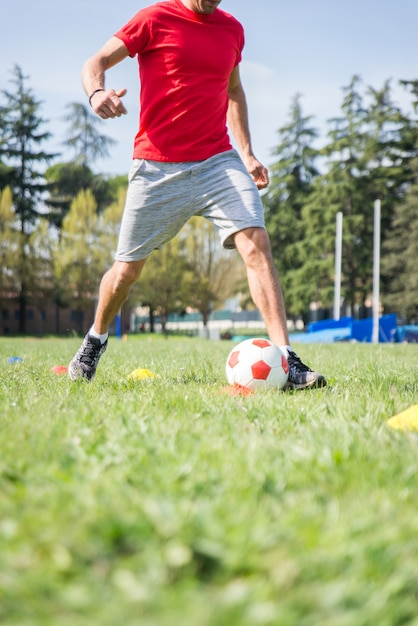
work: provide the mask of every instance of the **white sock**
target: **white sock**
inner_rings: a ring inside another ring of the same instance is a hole
[[[107,332],[103,334],[100,334],[96,332],[93,325],[89,331],[88,334],[93,337],[96,338],[100,339],[101,344],[103,345],[107,339],[109,333]]]
[[[292,346],[286,345],[284,346],[279,346],[280,349],[287,358],[288,355],[290,350],[291,353],[293,351],[291,347]]]

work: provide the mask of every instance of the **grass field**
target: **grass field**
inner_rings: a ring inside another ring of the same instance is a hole
[[[123,342],[112,339],[91,385],[51,373],[51,366],[66,365],[81,342],[75,339],[0,339],[0,623],[4,626],[380,626],[418,625],[418,435],[389,429],[386,419],[418,402],[418,345],[294,345],[303,360],[326,375],[330,385],[323,390],[260,393],[249,397],[231,397],[225,391],[224,365],[231,343],[143,336]],[[127,375],[136,368],[148,368],[159,376],[153,381],[127,381]],[[8,364],[9,356],[21,356],[21,363]]]

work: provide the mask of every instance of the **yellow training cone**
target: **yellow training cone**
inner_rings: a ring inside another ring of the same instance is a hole
[[[126,377],[130,380],[140,380],[153,379],[157,377],[154,373],[147,369],[136,369]]]
[[[400,430],[418,430],[418,404],[409,408],[394,416],[387,420],[387,424],[392,428]]]

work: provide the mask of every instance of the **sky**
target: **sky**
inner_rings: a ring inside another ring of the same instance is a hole
[[[418,80],[418,0],[246,0],[223,0],[221,8],[235,16],[245,27],[246,41],[241,68],[241,76],[247,97],[253,147],[257,157],[267,166],[274,162],[273,151],[279,140],[278,129],[288,123],[291,104],[296,94],[300,94],[303,114],[312,117],[311,125],[317,128],[320,134],[319,143],[325,140],[329,119],[340,115],[344,88],[357,73],[365,84],[379,90],[387,80],[391,80],[393,100],[407,113],[411,113],[411,95],[397,83],[402,79]],[[43,148],[51,152],[61,152],[60,161],[70,160],[73,155],[65,152],[63,145],[69,125],[63,119],[69,102],[86,102],[80,76],[83,62],[93,54],[126,22],[140,9],[151,4],[151,0],[70,0],[0,0],[1,36],[0,43],[0,91],[13,89],[10,79],[13,66],[17,63],[28,78],[26,85],[42,103],[39,113],[48,123],[42,128],[52,133],[54,137]],[[133,141],[138,122],[138,83],[136,59],[128,58],[107,73],[106,86],[118,89],[126,87],[128,92],[124,100],[129,115],[103,123],[99,131],[117,140],[109,158],[96,163],[93,168],[97,172],[112,175],[128,173],[131,161]]]

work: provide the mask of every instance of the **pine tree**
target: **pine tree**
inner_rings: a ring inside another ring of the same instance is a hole
[[[98,126],[104,123],[102,119],[90,111],[86,105],[76,102],[72,102],[67,105],[68,113],[63,119],[69,123],[69,128],[64,145],[74,151],[75,155],[75,160],[77,163],[91,167],[94,162],[99,158],[104,158],[109,156],[109,149],[116,144],[115,140],[105,135],[99,133]]]
[[[48,162],[57,155],[44,151],[41,147],[51,136],[49,132],[42,132],[41,128],[46,122],[38,115],[42,103],[35,98],[31,90],[26,87],[26,79],[20,67],[16,65],[13,71],[12,83],[15,87],[14,91],[1,91],[6,104],[0,105],[0,158],[9,168],[9,174],[13,196],[15,214],[20,223],[21,239],[21,247],[19,253],[19,269],[16,284],[19,290],[20,311],[19,330],[23,333],[26,328],[26,310],[29,297],[28,272],[30,262],[28,246],[31,229],[41,214],[41,198],[47,188],[40,165]]]
[[[44,180],[41,165],[53,159],[57,155],[43,150],[41,146],[50,139],[51,133],[39,130],[47,122],[38,115],[42,103],[36,99],[31,90],[26,87],[26,79],[20,67],[16,65],[13,71],[12,83],[15,87],[14,91],[1,91],[6,104],[0,106],[0,156],[13,170],[11,187],[13,192],[15,211],[20,221],[22,233],[27,233],[31,224],[35,222],[40,213],[40,205],[39,200],[48,187]]]
[[[325,307],[330,307],[332,302],[334,275],[335,224],[337,212],[341,211],[344,217],[343,230],[343,270],[342,292],[349,312],[362,311],[372,289],[373,257],[374,200],[382,199],[382,240],[386,237],[394,209],[406,191],[408,183],[413,177],[409,161],[414,157],[416,129],[414,124],[392,103],[389,82],[380,90],[368,89],[369,103],[366,104],[361,81],[358,76],[354,76],[350,84],[344,88],[344,99],[341,107],[343,115],[330,121],[329,141],[322,151],[327,158],[327,172],[315,180],[313,191],[303,211],[303,215],[306,226],[306,239],[301,245],[301,252],[306,255],[298,280],[305,284],[308,293]]]
[[[382,207],[382,231],[384,235],[390,225],[394,207],[404,196],[415,176],[411,163],[418,155],[418,128],[416,123],[404,114],[398,106],[393,103],[390,81],[386,81],[380,91],[369,86],[368,93],[371,99],[366,118],[368,133],[365,155],[368,166],[367,171],[370,184],[370,192],[375,199],[380,199]]]
[[[288,313],[296,316],[305,310],[309,301],[307,293],[294,278],[297,271],[304,259],[303,250],[300,249],[299,242],[305,240],[305,226],[302,216],[303,208],[312,190],[313,181],[319,174],[316,163],[319,151],[312,146],[319,133],[311,124],[312,117],[303,115],[299,95],[295,95],[291,105],[289,123],[278,130],[280,141],[273,154],[278,158],[271,167],[271,181],[268,192],[264,195],[263,200],[266,210],[266,224],[270,237],[274,259],[279,273],[285,294]]]
[[[401,203],[397,205],[393,217],[390,230],[382,246],[381,273],[385,280],[385,289],[382,295],[383,304],[386,311],[397,313],[401,321],[412,323],[417,323],[418,317],[418,271],[416,261],[418,257],[418,182],[415,182]],[[418,161],[414,165],[418,175]]]

